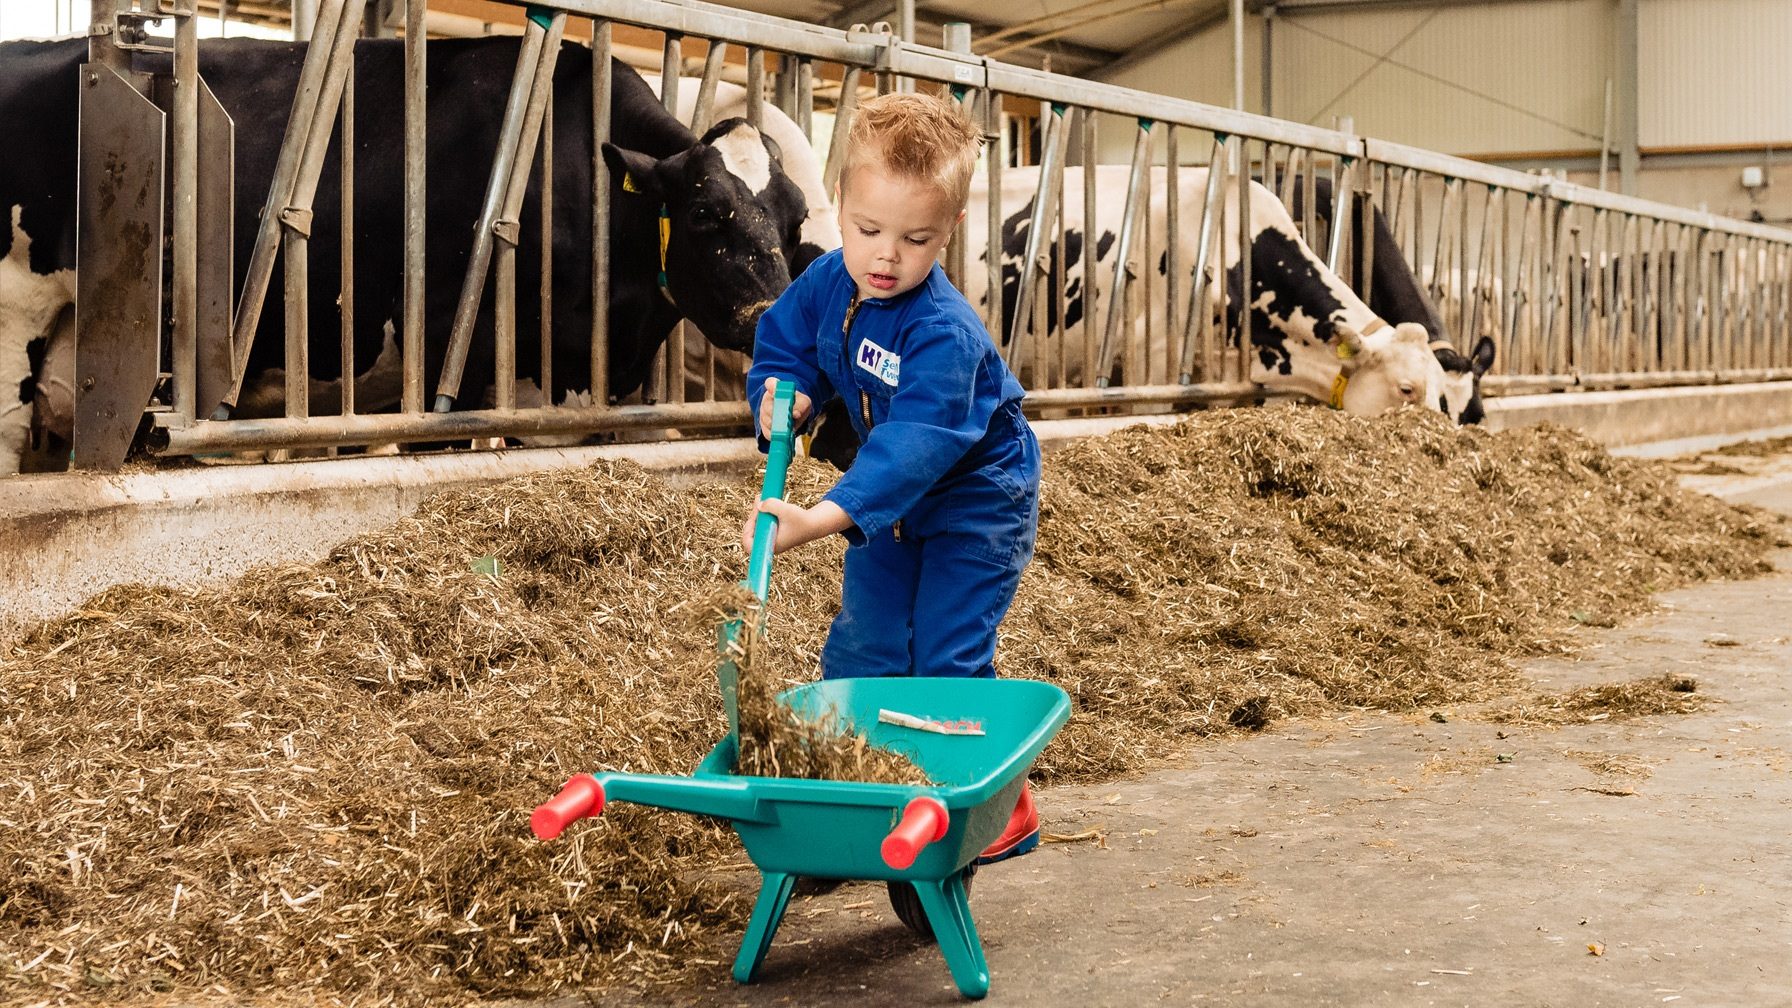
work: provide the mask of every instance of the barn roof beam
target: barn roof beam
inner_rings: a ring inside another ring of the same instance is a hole
[[[1228,5],[1223,1],[1198,7],[1184,27],[1130,49],[1125,55],[1097,67],[1091,75],[1098,81],[1111,81],[1113,77],[1132,69],[1226,21],[1228,16]],[[1261,4],[1246,4],[1261,8]],[[1277,5],[1278,12],[1283,8]]]

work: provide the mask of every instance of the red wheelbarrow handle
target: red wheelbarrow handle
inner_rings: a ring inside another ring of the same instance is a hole
[[[571,778],[556,796],[535,809],[530,820],[532,830],[537,837],[543,840],[553,839],[574,821],[601,813],[605,799],[603,788],[591,774],[577,774]]]
[[[943,803],[933,797],[921,796],[910,801],[904,810],[900,822],[883,840],[880,850],[886,865],[899,870],[910,867],[924,847],[943,838],[948,831],[948,813]]]

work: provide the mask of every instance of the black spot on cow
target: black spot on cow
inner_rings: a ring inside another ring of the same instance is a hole
[[[27,341],[26,347],[29,369],[28,373],[21,379],[18,390],[18,402],[25,404],[33,403],[36,395],[37,377],[41,372],[47,341],[44,336]]]
[[[1084,317],[1080,278],[1070,275],[1082,258],[1084,235],[1079,229],[1065,229],[1061,242],[1054,239],[1046,248],[1047,264],[1043,290],[1035,293],[1045,313],[1045,321],[1048,331],[1058,331],[1075,325]],[[1013,328],[1034,201],[1029,200],[1025,206],[1005,220],[1003,225],[1002,312],[1003,324],[998,339],[1005,343]],[[1067,278],[1063,297],[1059,297],[1058,278],[1061,273]]]
[[[1345,308],[1323,279],[1318,264],[1302,253],[1296,237],[1268,227],[1254,237],[1251,248],[1251,330],[1253,346],[1264,369],[1286,375],[1292,373],[1292,361],[1283,341],[1282,327],[1288,317],[1277,312],[1294,305],[1315,318],[1313,329],[1316,338],[1330,343],[1336,333],[1332,318]],[[1243,279],[1241,262],[1227,271],[1227,330],[1237,333]],[[1265,294],[1271,294],[1267,310],[1261,303]]]
[[[1097,243],[1096,256],[1096,261],[1102,261],[1106,259],[1109,252],[1117,241],[1117,237],[1113,231],[1104,232]]]

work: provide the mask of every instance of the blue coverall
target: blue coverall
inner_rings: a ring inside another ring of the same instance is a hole
[[[924,675],[993,677],[998,625],[1012,603],[1022,571],[1034,552],[1041,466],[1039,445],[1019,406],[1024,393],[975,312],[936,263],[924,283],[892,299],[864,298],[847,318],[856,289],[837,249],[812,264],[760,318],[747,392],[756,419],[766,377],[790,381],[819,407],[839,393],[862,446],[855,462],[826,495],[850,516],[841,608],[821,655],[823,678]]]

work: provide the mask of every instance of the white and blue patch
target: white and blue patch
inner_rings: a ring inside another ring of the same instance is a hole
[[[857,353],[855,362],[858,367],[871,373],[886,385],[893,387],[898,385],[901,358],[866,339],[861,344]]]

